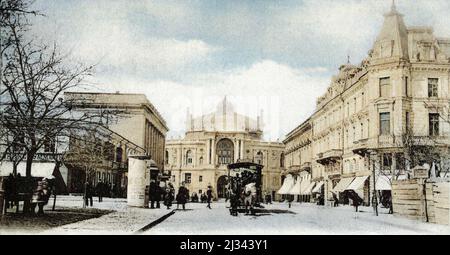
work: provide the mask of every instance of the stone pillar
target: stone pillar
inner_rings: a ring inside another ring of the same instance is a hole
[[[212,146],[211,161],[212,165],[215,165],[216,163],[216,155],[215,142],[216,142],[213,138],[212,142]]]
[[[240,152],[241,156],[241,159],[244,159],[245,158],[244,153],[244,140],[243,139],[239,140],[241,141],[241,146],[240,150],[241,148],[241,154]]]
[[[128,164],[128,174],[127,197],[127,202],[129,206],[140,207],[144,207],[145,195],[145,189],[150,183],[150,170],[147,166],[147,160],[137,157],[130,156]]]

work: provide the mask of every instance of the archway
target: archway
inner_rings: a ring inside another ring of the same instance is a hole
[[[217,185],[217,194],[218,198],[225,198],[226,196],[226,189],[228,182],[227,176],[221,176],[218,178]]]
[[[221,165],[226,165],[230,164],[234,162],[234,145],[232,141],[229,139],[225,138],[220,140],[217,144],[217,151],[216,151],[218,158],[218,163]]]

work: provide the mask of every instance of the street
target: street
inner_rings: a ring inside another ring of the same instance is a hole
[[[372,207],[360,207],[360,212],[355,213],[353,207],[347,206],[341,206],[337,208],[324,207],[313,204],[305,204],[293,203],[290,209],[286,203],[276,203],[269,205],[264,205],[268,212],[255,216],[241,214],[237,217],[230,216],[226,203],[222,201],[213,204],[211,210],[206,208],[206,204],[187,204],[187,211],[178,210],[171,217],[144,233],[151,235],[243,235],[251,234],[256,235],[312,235],[335,234],[339,235],[348,234],[368,234],[391,235],[402,234],[411,235],[418,234],[450,234],[449,227],[415,221],[402,218],[387,214],[387,210],[381,209],[378,217],[374,216]]]
[[[356,234],[396,235],[400,234],[411,235],[424,234],[433,235],[450,234],[450,230],[448,226],[427,223],[387,214],[386,209],[380,208],[378,217],[374,215],[372,207],[360,207],[360,212],[355,213],[352,206],[327,207],[306,203],[293,203],[291,208],[287,208],[289,204],[276,202],[270,205],[264,205],[264,210],[255,216],[240,214],[236,217],[231,216],[224,200],[212,203],[212,209],[206,208],[206,203],[187,203],[185,211],[176,209],[176,204],[171,208],[152,209],[128,207],[125,200],[108,198],[101,203],[94,201],[94,207],[85,210],[103,210],[107,213],[101,216],[55,227],[39,232],[35,231],[31,232],[29,228],[10,230],[6,229],[0,230],[0,234],[28,234],[32,233],[47,235],[73,234],[77,235],[92,234],[115,235],[119,234],[170,235],[320,235],[329,234],[333,235]],[[69,211],[82,206],[81,196],[60,196],[57,205],[57,211]],[[45,208],[49,214],[51,208]],[[36,216],[35,221],[42,219]]]

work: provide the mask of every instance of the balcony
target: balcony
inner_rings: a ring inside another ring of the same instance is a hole
[[[305,163],[301,164],[300,170],[303,171],[309,171],[311,170],[311,166],[312,166],[311,162],[303,162]]]
[[[332,149],[334,150],[330,150],[323,153],[319,153],[318,156],[317,162],[320,164],[325,165],[332,164],[341,160],[342,160],[342,156],[343,154],[342,150],[338,149]]]
[[[352,151],[354,153],[363,157],[368,153],[368,138],[364,139],[361,139],[357,141],[354,142],[354,147]]]

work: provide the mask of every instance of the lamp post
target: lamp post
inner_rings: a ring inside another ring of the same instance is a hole
[[[373,191],[372,204],[374,208],[375,215],[378,216],[378,201],[376,191],[376,180],[375,161],[376,151],[372,150],[370,150],[369,153],[369,161],[372,161],[372,169],[373,187]],[[372,160],[372,156],[374,157]]]

